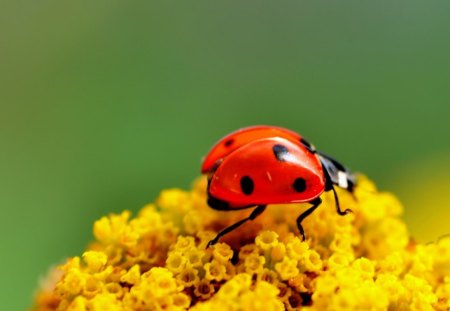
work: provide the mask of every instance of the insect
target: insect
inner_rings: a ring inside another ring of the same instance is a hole
[[[305,235],[301,222],[308,216],[322,203],[320,196],[323,192],[329,191],[333,192],[338,215],[344,215],[352,210],[346,209],[341,209],[335,187],[344,188],[352,194],[356,183],[355,177],[348,169],[333,158],[319,151],[299,134],[284,128],[272,126],[252,126],[235,131],[218,141],[212,148],[204,159],[201,172],[208,175],[207,202],[210,207],[217,210],[228,211],[254,208],[248,217],[243,219],[219,232],[215,238],[209,242],[208,246],[216,244],[220,238],[248,221],[253,220],[263,212],[268,204],[309,203],[313,205],[297,217],[296,224],[304,241]]]

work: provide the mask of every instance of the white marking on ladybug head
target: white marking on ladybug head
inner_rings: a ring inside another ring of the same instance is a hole
[[[338,174],[338,186],[347,190],[348,186],[347,174],[341,171],[339,171]]]

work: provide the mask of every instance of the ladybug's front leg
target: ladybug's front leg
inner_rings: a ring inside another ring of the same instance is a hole
[[[330,159],[321,157],[321,162],[324,170],[325,182],[325,191],[332,191],[334,196],[336,207],[337,213],[342,216],[352,212],[350,209],[341,210],[339,199],[334,185],[336,185],[342,188],[347,189],[353,195],[353,190],[354,184],[351,179],[349,173],[344,173],[343,171],[339,171],[338,167],[335,165],[339,165],[343,168],[337,161],[333,162],[328,162]],[[345,177],[343,181],[345,183],[341,185],[341,174],[344,174]]]
[[[216,237],[208,243],[206,248],[207,248],[217,243],[221,237],[232,231],[240,226],[246,222],[250,220],[253,220],[263,212],[265,211],[266,205],[258,205],[247,218],[245,218],[226,228],[218,233]]]
[[[303,241],[305,241],[306,237],[305,236],[304,230],[301,224],[303,220],[311,214],[322,202],[321,198],[319,197],[308,203],[314,204],[313,205],[313,206],[309,208],[298,217],[296,223],[297,221],[297,226],[299,231],[302,236]]]
[[[352,210],[347,208],[343,211],[341,210],[338,196],[336,191],[333,185],[332,184],[331,189],[333,192],[334,197],[336,206],[337,212],[339,215],[343,216],[347,214],[352,212]]]

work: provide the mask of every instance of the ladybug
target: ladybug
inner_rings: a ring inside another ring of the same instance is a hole
[[[299,231],[305,241],[305,234],[301,223],[308,216],[322,203],[320,196],[323,192],[329,191],[333,192],[338,215],[344,215],[352,210],[341,210],[335,186],[345,189],[352,194],[356,183],[355,177],[350,170],[331,157],[319,151],[299,134],[284,128],[272,126],[252,126],[235,131],[218,141],[212,148],[204,159],[201,170],[203,174],[208,174],[207,202],[210,207],[217,210],[226,211],[254,208],[249,216],[219,232],[217,236],[209,242],[208,246],[216,244],[221,237],[248,221],[253,220],[264,211],[268,204],[311,203],[311,207],[297,217],[296,222]]]

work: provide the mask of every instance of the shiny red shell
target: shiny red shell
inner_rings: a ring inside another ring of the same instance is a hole
[[[321,163],[317,156],[299,142],[300,136],[291,131],[283,132],[278,128],[273,128],[273,132],[278,133],[273,137],[258,138],[253,140],[249,137],[258,137],[257,130],[252,129],[249,133],[245,133],[243,138],[239,137],[239,131],[228,136],[233,137],[240,146],[227,153],[223,147],[216,145],[211,151],[215,154],[206,156],[208,163],[207,167],[218,162],[216,170],[211,173],[208,191],[210,196],[228,203],[231,209],[245,206],[273,204],[308,202],[320,196],[325,189],[325,178]],[[267,135],[272,128],[265,127],[260,135]],[[289,138],[280,137],[280,132]]]
[[[204,159],[201,170],[202,173],[208,173],[214,171],[227,155],[228,155],[237,149],[249,143],[262,138],[279,137],[284,138],[298,143],[302,137],[298,134],[290,130],[281,127],[260,125],[261,126],[253,126],[240,129],[231,133],[220,140],[213,146]]]

